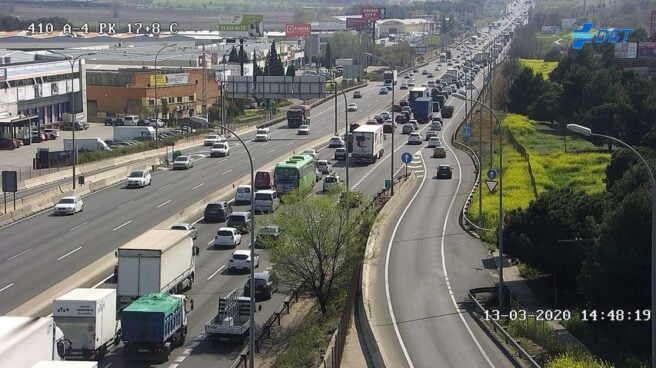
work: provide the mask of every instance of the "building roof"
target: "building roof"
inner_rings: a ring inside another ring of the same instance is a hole
[[[432,22],[424,19],[418,18],[414,18],[412,19],[391,19],[379,20],[376,22],[377,24],[388,25],[406,25],[421,24],[425,24],[434,23]]]

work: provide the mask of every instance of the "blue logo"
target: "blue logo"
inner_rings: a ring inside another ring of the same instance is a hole
[[[572,32],[571,36],[573,40],[572,45],[572,49],[582,49],[586,43],[601,43],[606,42],[617,43],[621,42],[626,43],[629,36],[633,30],[628,28],[626,29],[599,29],[596,33],[591,31],[593,24],[591,23],[584,23],[581,28]]]

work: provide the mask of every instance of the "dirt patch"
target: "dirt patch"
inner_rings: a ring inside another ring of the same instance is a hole
[[[314,299],[305,297],[299,296],[299,301],[291,305],[289,314],[282,315],[280,326],[273,326],[271,330],[271,338],[264,339],[260,345],[260,352],[256,354],[255,359],[256,368],[270,368],[273,364],[278,354],[284,350],[287,345],[289,338],[294,335],[301,326],[305,318],[310,311],[314,304]]]

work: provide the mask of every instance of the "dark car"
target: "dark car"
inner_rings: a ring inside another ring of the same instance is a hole
[[[450,166],[448,165],[439,165],[437,168],[436,178],[439,179],[451,179],[452,177],[452,170]]]
[[[362,93],[359,91],[355,91],[353,94],[353,98],[362,98]]]
[[[375,115],[374,118],[377,123],[380,124],[384,123],[385,119],[383,116],[379,115]]]
[[[150,124],[149,120],[143,119],[139,119],[137,122],[137,126],[149,126]]]
[[[18,146],[14,140],[12,139],[4,138],[0,138],[0,150],[13,150],[16,148],[18,148]]]
[[[396,115],[395,120],[396,123],[399,124],[405,124],[407,121],[407,119],[405,115],[403,114],[399,114],[401,115]]]
[[[227,227],[235,228],[243,234],[250,232],[250,227],[252,220],[252,215],[250,211],[246,212],[233,212],[228,218],[227,223]]]
[[[232,212],[232,208],[230,204],[224,201],[215,201],[208,203],[204,211],[204,220],[207,222],[221,222],[225,221],[229,217]]]
[[[393,112],[401,112],[402,110],[402,106],[398,104],[394,104],[393,107]]]
[[[386,133],[393,133],[395,128],[396,128],[396,124],[392,123],[387,123],[383,125],[383,132]]]
[[[106,117],[104,121],[104,125],[107,126],[113,126],[116,119],[112,117]]]
[[[117,118],[113,120],[113,126],[124,126],[125,124],[124,120],[121,118]]]
[[[401,100],[399,103],[399,104],[401,107],[408,106],[409,106],[409,102],[406,100]]]
[[[279,239],[283,232],[283,230],[278,226],[272,225],[268,225],[259,229],[257,236],[255,241],[256,245],[260,246],[264,245],[271,244]]]
[[[270,299],[273,293],[278,291],[278,284],[276,276],[272,269],[267,271],[255,273],[254,275],[255,287],[254,292],[255,300],[266,300]],[[244,286],[244,296],[249,297],[250,295],[250,286],[251,282],[250,277]]]

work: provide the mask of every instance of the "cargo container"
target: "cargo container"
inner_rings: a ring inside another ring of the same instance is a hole
[[[310,125],[310,106],[302,105],[295,105],[290,107],[286,114],[288,123],[288,128],[297,128],[303,125]]]
[[[91,361],[85,362],[63,361],[40,361],[30,367],[31,368],[98,368],[98,363]]]
[[[423,124],[428,123],[431,119],[433,111],[433,102],[431,97],[420,97],[415,100],[414,105],[414,109],[413,114],[414,118],[418,123]]]
[[[156,132],[154,128],[150,126],[115,126],[113,129],[113,137],[114,141],[121,142],[136,140],[151,140],[155,139]]]
[[[352,162],[374,163],[379,159],[383,157],[384,151],[384,134],[382,125],[362,125],[352,132],[352,149],[351,158]]]
[[[23,368],[31,368],[32,365],[42,360],[60,360],[57,349],[57,345],[63,337],[63,333],[55,324],[53,318],[25,317],[16,317],[2,316],[0,319],[0,367]]]

